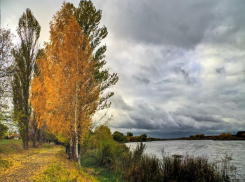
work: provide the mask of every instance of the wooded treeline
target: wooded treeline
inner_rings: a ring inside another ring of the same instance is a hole
[[[28,142],[31,138],[33,142],[33,146],[37,146],[37,138],[40,144],[47,131],[69,147],[69,156],[80,163],[80,153],[79,149],[92,124],[92,117],[96,111],[111,107],[108,99],[113,96],[113,92],[105,92],[106,89],[117,83],[118,77],[116,73],[110,74],[108,69],[103,68],[106,63],[105,59],[106,45],[101,45],[101,41],[106,38],[108,33],[106,26],[100,27],[99,26],[102,15],[102,11],[96,9],[91,1],[81,0],[77,8],[71,3],[64,3],[59,11],[54,15],[50,25],[50,41],[45,43],[43,48],[40,48],[38,40],[40,36],[41,26],[30,9],[26,9],[20,18],[18,23],[17,32],[20,44],[13,45],[10,30],[1,30],[1,62],[0,66],[1,92],[1,101],[4,101],[3,94],[10,91],[13,105],[13,112],[9,111],[9,115],[17,125],[23,141],[23,148],[28,149]],[[1,122],[3,121],[4,109],[1,104]],[[6,106],[10,104],[5,102]]]

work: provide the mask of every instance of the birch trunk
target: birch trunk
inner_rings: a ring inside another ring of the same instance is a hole
[[[76,80],[76,85],[75,100],[75,117],[74,121],[75,120],[74,124],[75,136],[75,159],[78,160],[78,154],[79,156],[78,151],[78,133],[77,129],[78,117],[78,92],[77,94],[78,90],[78,84]]]
[[[77,160],[78,164],[78,168],[80,168],[80,160],[78,148],[78,142],[79,144],[78,137],[78,130],[77,132],[78,128],[78,80],[76,80],[75,98],[75,159]],[[78,68],[78,58],[77,61],[77,77],[79,73]]]

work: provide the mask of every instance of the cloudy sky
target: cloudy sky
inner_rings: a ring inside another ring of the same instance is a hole
[[[125,133],[129,130],[135,134],[145,133],[149,136],[160,137],[179,137],[202,133],[208,134],[219,134],[224,131],[233,133],[239,130],[245,130],[245,28],[244,20],[245,14],[245,0],[225,0],[221,1],[205,0],[156,0],[152,1],[146,0],[94,0],[93,2],[97,9],[102,9],[102,19],[101,26],[105,25],[108,29],[109,34],[104,43],[109,47],[106,54],[107,66],[111,71],[119,74],[119,82],[112,89],[116,94],[111,100],[113,105],[108,111],[108,117],[113,113],[113,118],[109,124],[113,131],[117,130]],[[15,33],[19,18],[26,8],[30,8],[41,25],[42,29],[40,43],[49,39],[49,23],[56,11],[60,9],[63,0],[44,0],[40,1],[26,0],[1,0],[1,24],[3,28],[8,27]],[[74,5],[78,6],[80,0],[70,0]],[[101,112],[94,118],[98,119]]]

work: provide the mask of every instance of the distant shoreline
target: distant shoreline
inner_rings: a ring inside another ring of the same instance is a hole
[[[181,138],[169,139],[158,139],[150,138],[150,140],[142,141],[134,141],[124,142],[127,143],[142,142],[146,142],[161,141],[168,141],[181,140],[185,140],[183,141],[190,140],[194,141],[199,140],[203,140],[218,141],[244,141],[245,139],[245,138],[241,138],[233,139],[235,138],[231,139],[204,139],[206,138],[202,139],[192,139],[184,138],[186,139]]]

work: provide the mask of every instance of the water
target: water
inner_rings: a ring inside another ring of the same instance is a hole
[[[200,156],[207,157],[210,162],[213,162],[219,160],[227,154],[232,156],[231,164],[237,167],[237,177],[241,182],[245,180],[245,141],[222,141],[202,140],[174,140],[170,141],[163,141],[145,142],[147,148],[144,153],[157,156],[158,158],[162,158],[161,151],[164,147],[164,152],[169,155],[178,154],[183,155],[187,154],[191,156]],[[131,143],[125,143],[132,149],[134,149],[138,143],[135,142]]]

